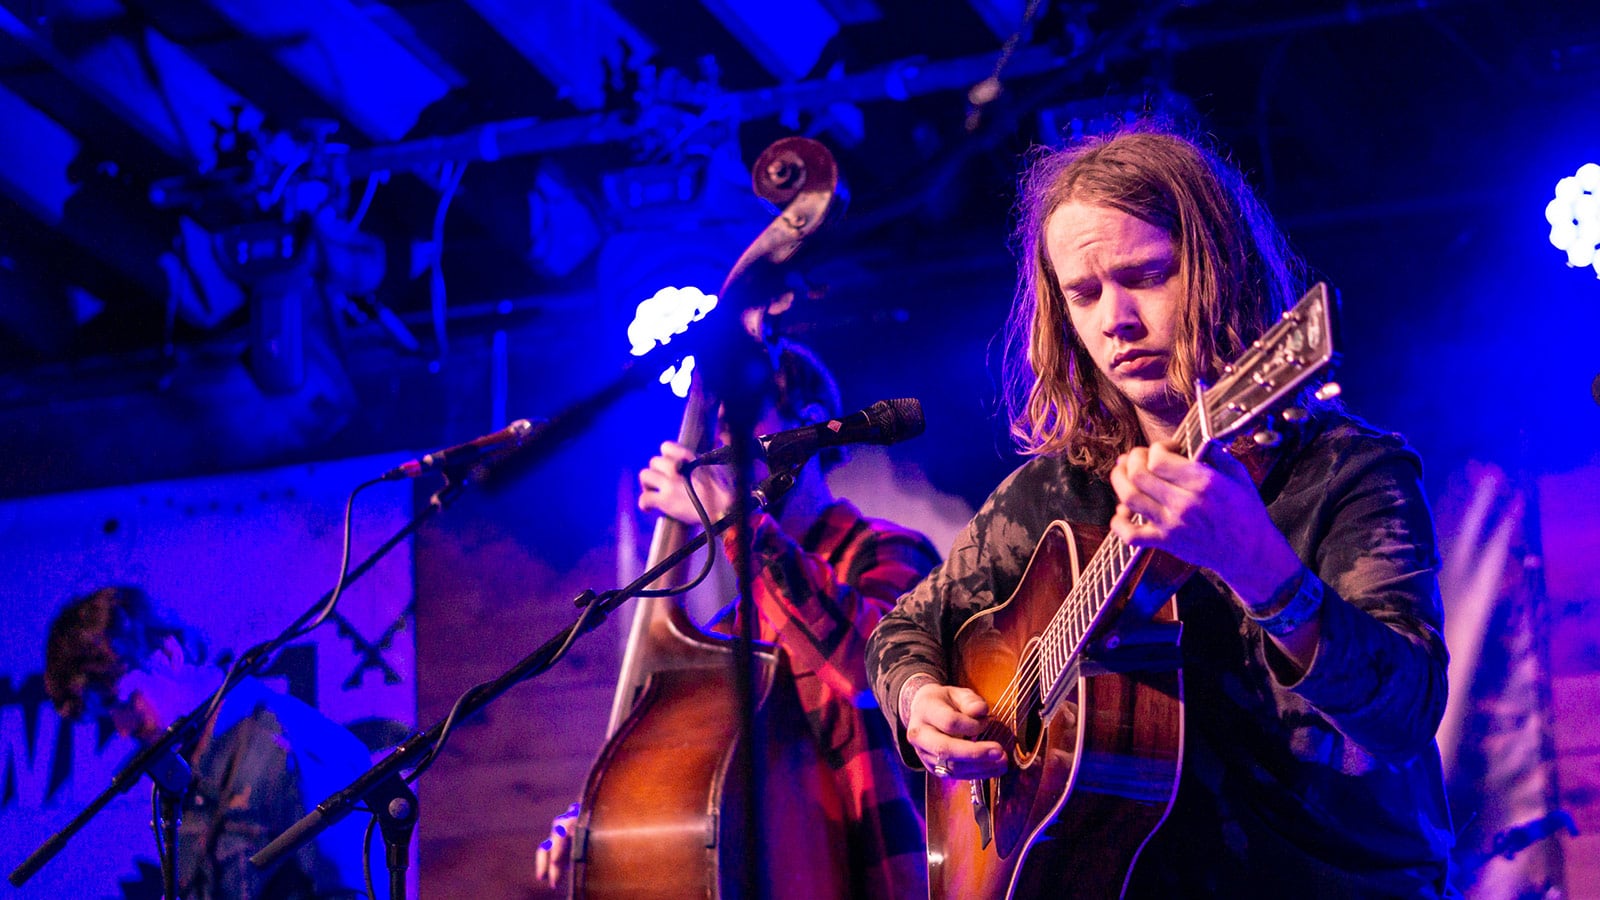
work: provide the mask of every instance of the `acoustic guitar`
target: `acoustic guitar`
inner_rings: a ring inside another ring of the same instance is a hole
[[[1050,896],[1110,897],[1123,895],[1134,864],[1170,810],[1182,769],[1183,687],[1179,665],[1181,628],[1172,594],[1195,569],[1167,554],[1130,547],[1105,530],[1056,520],[1038,543],[1018,587],[1004,603],[971,618],[954,636],[950,670],[952,683],[975,690],[990,706],[989,724],[979,739],[1000,741],[1012,763],[1004,776],[981,780],[927,779],[930,893],[933,898],[1000,898]],[[1319,283],[1198,397],[1177,430],[1177,443],[1190,458],[1249,429],[1333,362],[1333,298],[1328,286]],[[1257,443],[1272,444],[1277,434],[1258,430]],[[1324,400],[1338,391],[1331,383],[1317,393]]]

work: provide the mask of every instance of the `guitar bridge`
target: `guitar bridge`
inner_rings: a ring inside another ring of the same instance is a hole
[[[988,780],[978,779],[969,782],[971,801],[974,816],[980,839],[980,849],[988,847],[992,840],[992,819],[988,800],[989,784]]]

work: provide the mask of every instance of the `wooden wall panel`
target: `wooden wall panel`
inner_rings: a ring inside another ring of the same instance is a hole
[[[1560,807],[1572,815],[1581,835],[1561,839],[1565,858],[1567,896],[1573,900],[1600,900],[1600,551],[1600,466],[1591,466],[1573,471],[1545,476],[1539,482],[1540,521],[1551,615],[1551,718],[1556,757]]]
[[[565,896],[565,886],[555,893],[535,883],[532,865],[536,845],[546,837],[550,819],[577,797],[604,733],[627,617],[623,614],[580,640],[566,659],[541,677],[514,687],[477,716],[463,723],[421,785],[420,884],[423,897],[526,898]],[[615,551],[607,546],[558,565],[546,559],[540,542],[528,539],[528,512],[535,502],[507,502],[432,524],[418,539],[418,660],[421,721],[429,724],[445,716],[460,692],[505,671],[576,617],[571,601],[584,587],[610,588],[616,580]]]

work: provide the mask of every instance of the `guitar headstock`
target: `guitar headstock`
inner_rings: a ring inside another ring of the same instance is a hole
[[[1335,294],[1326,283],[1318,282],[1273,327],[1227,367],[1216,384],[1203,392],[1202,403],[1191,409],[1185,425],[1193,418],[1209,427],[1183,430],[1193,432],[1196,449],[1203,441],[1202,432],[1207,432],[1211,440],[1224,441],[1255,425],[1262,416],[1332,365],[1336,358],[1333,339]]]

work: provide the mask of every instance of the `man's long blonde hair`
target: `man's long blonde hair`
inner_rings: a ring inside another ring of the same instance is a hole
[[[1303,267],[1236,168],[1196,142],[1147,122],[1067,149],[1038,152],[1022,174],[1015,239],[1019,262],[1018,287],[1008,323],[1004,372],[1012,434],[1022,452],[1032,455],[1064,454],[1069,462],[1106,474],[1119,454],[1144,442],[1132,404],[1100,374],[1073,328],[1045,243],[1045,225],[1058,207],[1076,202],[1113,208],[1164,230],[1175,242],[1182,295],[1176,341],[1168,369],[1168,390],[1192,403],[1195,377],[1211,380],[1292,305]]]

